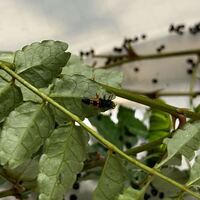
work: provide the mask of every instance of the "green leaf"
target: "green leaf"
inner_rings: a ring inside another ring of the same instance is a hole
[[[187,186],[192,186],[190,185],[197,187],[199,187],[200,189],[200,156],[197,156],[195,160],[195,162],[192,167],[190,171],[190,176],[188,182],[187,181]]]
[[[5,82],[0,82],[0,122],[7,116],[8,116],[9,113],[22,102],[22,94],[20,88],[16,86],[12,83],[8,83],[4,81]]]
[[[22,50],[17,51],[15,56],[14,63],[16,67],[16,72],[23,78],[33,85],[40,88],[45,87],[47,87],[53,80],[56,77],[61,73],[62,69],[65,65],[69,59],[70,55],[70,53],[68,52],[64,52],[67,50],[68,46],[66,43],[58,41],[46,40],[39,43],[37,42],[27,46],[23,47]]]
[[[172,197],[176,196],[181,193],[180,192],[181,190],[156,176],[152,182],[153,188],[154,186],[156,190],[165,194],[165,197]],[[167,168],[163,168],[161,171],[162,174],[166,176],[175,180],[179,183],[184,185],[188,179],[188,172],[185,170],[181,170],[175,167],[169,167]]]
[[[141,189],[143,190],[138,190],[131,188],[133,187],[130,187],[126,188],[123,192],[123,194],[120,194],[120,195],[117,200],[143,200],[144,198],[145,188]]]
[[[9,167],[12,169],[15,168],[30,158],[32,154],[36,152],[44,142],[46,138],[50,135],[50,133],[54,127],[54,120],[50,111],[48,107],[44,104],[36,104],[29,102],[27,102],[18,107],[13,111],[10,114],[7,118],[5,122],[1,133],[0,144],[0,163]]]
[[[95,126],[100,134],[106,139],[110,141],[112,143],[120,148],[122,148],[122,141],[119,140],[120,134],[121,136],[121,131],[120,131],[115,123],[111,120],[109,116],[101,115],[97,115],[99,116],[96,116],[89,118],[89,120],[93,126]]]
[[[168,131],[170,130],[172,125],[171,118],[169,114],[162,111],[157,110],[153,109],[150,117],[150,126],[149,130],[152,131]]]
[[[160,166],[167,162],[173,157],[178,154],[180,154],[184,155],[187,159],[191,160],[194,156],[195,153],[194,152],[199,149],[200,145],[200,122],[198,121],[197,121],[192,124],[186,124],[183,129],[178,129],[175,133],[173,137],[174,138],[168,139],[170,138],[165,139],[164,142],[167,146],[168,155],[167,155],[166,159],[165,159],[159,164]]]
[[[97,186],[94,192],[93,196],[93,200],[113,200],[119,196],[119,195],[122,191],[123,190],[126,176],[125,175],[125,170],[122,164],[122,160],[116,156],[111,153],[109,153],[102,173]]]
[[[97,82],[107,85],[114,87],[120,87],[121,84],[123,80],[123,76],[122,72],[117,71],[112,69],[106,69],[108,70],[102,69],[95,69],[94,71],[94,75],[93,75],[96,82]]]
[[[91,79],[93,78],[93,70],[95,69],[83,63],[84,62],[80,60],[80,57],[73,55],[72,54],[66,66],[64,68],[63,66],[62,74],[71,76],[76,74],[85,76],[86,78]]]
[[[72,75],[77,74],[82,75],[88,78],[89,79],[94,80],[97,82],[107,85],[115,87],[120,87],[121,84],[123,80],[123,76],[122,72],[117,71],[112,69],[96,69],[85,64],[81,61],[79,57],[73,55],[70,59],[69,62],[63,69],[62,74],[68,75]]]
[[[36,180],[39,170],[39,162],[38,157],[34,157],[36,158],[30,159],[28,160],[23,163],[16,168],[12,169],[6,168],[5,167],[6,173],[9,177],[13,179],[17,182],[20,183],[21,186],[26,188],[27,189],[34,189],[36,186]]]
[[[82,170],[83,166],[83,162],[86,158],[86,152],[88,139],[88,135],[79,127],[72,125],[69,126],[61,127],[55,130],[47,141],[44,152],[40,160],[39,167],[40,172],[38,176],[38,184],[40,193],[39,198],[41,200],[62,200],[64,193],[68,191],[72,186],[76,179],[76,175]]]
[[[109,96],[109,93],[108,93],[100,86],[96,83],[91,80],[90,80],[83,76],[79,75],[67,76],[69,75],[64,75],[60,78],[56,80],[54,85],[51,89],[50,93],[50,97],[54,99],[57,102],[72,112],[80,117],[87,117],[95,115],[102,111],[104,111],[107,109],[100,109],[99,107],[91,105],[88,105],[82,102],[82,98],[87,98],[91,99],[96,97],[97,93],[101,99],[104,95]],[[67,117],[61,112],[54,108],[52,108],[59,121],[66,120]]]
[[[20,88],[23,96],[23,100],[24,102],[29,101],[31,101],[37,103],[42,103],[43,101],[43,99],[34,93],[22,84],[21,83],[17,83],[17,84]],[[51,84],[48,88],[43,88],[37,89],[41,92],[47,95],[49,95],[50,89]]]
[[[15,54],[14,52],[0,51],[0,60],[5,61],[11,63],[13,63]]]
[[[118,115],[117,115],[119,122],[119,126],[123,126],[126,127],[133,136],[137,135],[141,135],[143,136],[147,135],[148,132],[146,126],[138,119],[134,117],[135,112],[131,109],[121,106],[120,105]]]

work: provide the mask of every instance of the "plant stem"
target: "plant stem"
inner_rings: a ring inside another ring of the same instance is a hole
[[[178,108],[174,106],[172,106],[168,104],[162,103],[159,101],[151,99],[150,98],[143,95],[140,95],[136,93],[129,91],[130,90],[120,89],[116,88],[99,83],[101,85],[105,88],[108,92],[113,93],[117,96],[130,100],[149,106],[152,108],[164,111],[165,112],[169,113],[174,116],[179,118],[180,114],[193,119],[200,119],[200,113],[196,113],[189,110],[190,109],[182,108]]]
[[[161,92],[161,90],[157,90],[150,92],[131,90],[126,90],[135,94],[137,94],[144,95],[148,97],[153,99],[158,98],[164,96],[190,96],[195,97],[199,95],[200,95],[200,91],[186,92],[175,91],[171,92]]]
[[[152,175],[155,175],[159,177],[169,183],[188,193],[197,198],[200,199],[200,195],[187,188],[187,187],[162,174],[156,169],[151,168],[147,166],[135,159],[129,156],[114,145],[110,142],[97,133],[91,128],[86,125],[81,119],[66,109],[62,106],[46,95],[38,90],[37,88],[33,86],[25,80],[18,75],[8,67],[6,65],[3,61],[0,61],[0,68],[1,68],[21,83],[30,90],[39,96],[44,100],[51,104],[56,108],[61,111],[68,116],[78,123],[82,127],[87,131],[101,143],[105,146],[110,150],[117,153],[122,157],[134,165],[142,169],[148,173]]]
[[[198,66],[200,62],[200,58],[198,54],[198,60],[194,67],[193,66],[192,74],[190,82],[190,86],[189,91],[192,95],[193,92],[197,77],[197,72]],[[191,94],[190,99],[190,106],[193,107],[193,97]]]
[[[5,191],[0,191],[0,198],[1,198],[9,196],[16,196],[17,192],[16,190],[12,188],[13,189],[3,190]]]
[[[136,147],[133,147],[125,151],[126,154],[129,155],[133,156],[136,155],[136,154],[141,152],[150,150],[161,144],[162,144],[163,139],[167,137],[166,136],[161,138],[160,138],[151,142],[144,144],[141,145]],[[101,158],[98,160],[91,160],[87,162],[85,162],[84,169],[82,170],[86,170],[101,166],[104,166],[105,160],[105,158]]]
[[[195,49],[197,50],[189,50],[177,52],[173,52],[158,54],[141,55],[137,55],[137,54],[132,56],[126,55],[94,55],[94,58],[121,58],[123,59],[119,61],[112,64],[107,65],[103,66],[100,67],[105,68],[109,68],[121,65],[127,63],[135,61],[145,60],[152,59],[158,59],[172,57],[177,56],[192,55],[196,55],[200,54],[200,49]]]
[[[129,155],[136,155],[136,154],[141,152],[150,150],[161,144],[162,144],[163,139],[167,137],[163,137],[161,138],[160,138],[151,142],[150,142],[146,144],[141,145],[136,147],[131,148],[125,151],[126,154]]]

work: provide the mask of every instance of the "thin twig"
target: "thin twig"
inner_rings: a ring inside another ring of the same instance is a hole
[[[176,52],[172,52],[159,54],[139,55],[137,54],[132,56],[128,55],[94,55],[94,58],[109,58],[113,59],[117,58],[121,58],[120,61],[115,62],[115,63],[103,66],[100,67],[103,68],[109,68],[114,67],[127,63],[135,61],[145,60],[152,59],[158,59],[172,57],[179,56],[192,55],[196,55],[200,54],[200,49],[195,49],[197,50],[189,50]]]

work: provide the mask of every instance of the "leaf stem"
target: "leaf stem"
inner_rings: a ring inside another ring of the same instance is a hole
[[[151,99],[149,97],[135,93],[131,91],[123,89],[120,89],[109,86],[99,83],[101,85],[105,88],[108,92],[113,93],[117,96],[130,100],[134,101],[138,103],[143,104],[152,108],[156,109],[161,110],[170,114],[174,116],[175,117],[179,117],[181,113],[183,115],[184,115],[189,118],[196,119],[200,119],[200,113],[196,113],[191,111],[188,109],[184,108],[180,108],[164,103],[162,103],[159,101]]]
[[[153,99],[158,98],[164,96],[187,96],[198,97],[196,96],[200,95],[200,91],[186,92],[188,91],[184,92],[185,91],[181,92],[180,91],[166,92],[161,92],[161,90],[157,90],[150,92],[143,91],[129,90],[131,92],[137,94],[144,95],[148,97]]]
[[[46,95],[33,86],[25,80],[18,75],[8,67],[6,65],[3,61],[0,61],[0,68],[1,68],[21,83],[30,90],[39,96],[44,100],[51,104],[56,108],[61,111],[65,114],[70,117],[77,122],[78,122],[81,127],[82,127],[87,131],[101,143],[105,146],[110,150],[117,153],[122,157],[134,165],[142,169],[148,173],[152,175],[155,175],[159,177],[169,183],[190,194],[198,199],[200,199],[200,195],[194,192],[185,186],[162,174],[156,169],[151,168],[147,166],[135,159],[129,156],[114,145],[110,142],[97,133],[91,128],[86,125],[81,119],[72,113],[70,112],[62,106]]]
[[[9,196],[16,196],[18,193],[16,189],[11,188],[11,189],[6,190],[2,191],[0,191],[0,198],[6,197]]]
[[[114,67],[127,63],[135,61],[145,60],[152,59],[158,59],[172,57],[179,56],[192,55],[196,55],[200,54],[200,49],[195,49],[197,50],[189,50],[177,52],[171,52],[159,54],[140,55],[134,54],[133,56],[127,55],[94,55],[94,58],[110,58],[112,59],[117,58],[121,58],[123,59],[119,61],[112,64],[107,65],[103,66],[100,67],[105,68],[109,68]]]
[[[153,141],[139,146],[131,148],[125,151],[126,154],[129,155],[136,155],[136,154],[141,152],[150,150],[161,144],[162,144],[163,139],[167,137],[163,137],[158,139],[157,139]]]

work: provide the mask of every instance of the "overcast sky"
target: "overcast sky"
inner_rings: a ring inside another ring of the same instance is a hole
[[[200,0],[169,0],[167,1],[153,0],[82,0],[9,0],[5,1],[1,0],[0,3],[0,50],[15,50],[20,48],[24,45],[35,41],[39,41],[45,39],[53,39],[66,41],[70,44],[70,48],[73,52],[77,52],[81,49],[87,49],[91,47],[95,47],[100,51],[106,50],[115,44],[119,44],[124,36],[130,37],[143,32],[149,33],[152,37],[158,34],[164,34],[167,30],[170,23],[175,22],[190,22],[200,20],[200,14],[199,10],[200,4]]]

